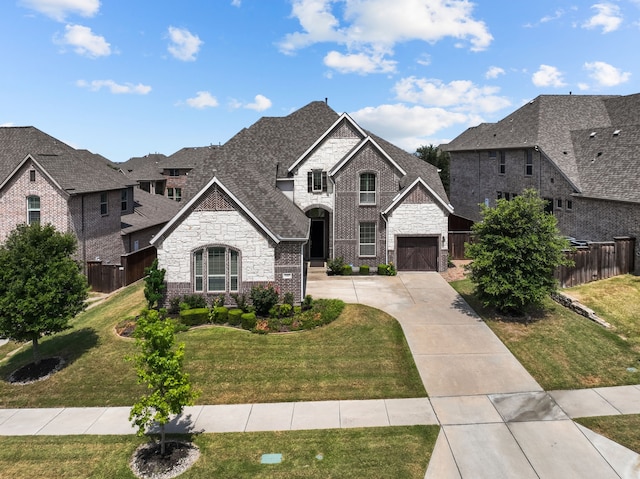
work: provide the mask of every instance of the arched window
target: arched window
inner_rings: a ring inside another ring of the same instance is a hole
[[[376,175],[373,173],[367,172],[369,173],[362,173],[360,176],[359,199],[359,204],[376,204]]]
[[[40,223],[40,196],[27,196],[27,223],[29,224]]]
[[[239,252],[233,249],[222,246],[212,246],[196,250],[193,254],[193,287],[195,292],[209,292],[214,293],[237,292],[239,289]]]

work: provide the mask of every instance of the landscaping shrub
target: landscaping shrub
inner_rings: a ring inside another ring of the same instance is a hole
[[[188,295],[183,295],[181,302],[185,303],[189,305],[189,309],[203,308],[207,308],[207,303],[204,295],[200,294],[192,294]]]
[[[387,275],[390,276],[394,276],[397,274],[397,270],[395,266],[392,262],[389,262],[387,266]]]
[[[283,303],[285,304],[289,304],[292,308],[294,305],[294,294],[290,292],[288,292],[284,294],[283,299]]]
[[[279,296],[278,291],[270,284],[267,286],[259,285],[252,287],[250,294],[251,300],[256,313],[258,316],[265,317],[269,315],[269,310],[278,303]]]
[[[339,258],[334,258],[327,261],[328,274],[333,275],[342,275],[344,270],[345,263],[343,257],[337,257]]]
[[[369,275],[369,271],[370,269],[368,265],[361,265],[359,268],[359,274],[362,275]]]
[[[293,306],[287,303],[276,305],[270,309],[269,314],[270,318],[282,318],[290,316],[293,314]]]
[[[228,320],[228,308],[227,308],[223,306],[217,306],[212,309],[213,315],[213,322],[217,324],[225,324]]]
[[[212,309],[216,307],[223,306],[224,306],[226,298],[224,294],[220,294],[211,298],[210,303]]]
[[[340,274],[347,276],[351,275],[353,271],[352,266],[347,264],[343,266],[342,273]]]
[[[387,275],[387,270],[388,268],[386,264],[379,264],[377,270],[378,275]]]
[[[173,315],[178,314],[180,311],[180,307],[181,297],[179,296],[173,296],[169,301],[169,305],[168,312]]]
[[[244,314],[243,310],[238,308],[233,308],[228,311],[228,323],[233,326],[240,326],[242,321],[242,314]]]
[[[307,310],[311,308],[313,304],[313,300],[312,296],[307,294],[304,298],[301,305],[302,310]]]
[[[247,299],[247,295],[244,293],[231,293],[230,296],[234,299],[237,308],[242,310],[244,312],[249,312],[250,310],[250,306]]]
[[[195,308],[184,310],[180,312],[180,318],[183,323],[188,326],[195,326],[209,323],[209,309],[205,307],[206,308]]]
[[[241,316],[241,327],[246,330],[253,330],[256,326],[257,323],[256,314],[252,312],[248,312],[250,313],[243,313]]]

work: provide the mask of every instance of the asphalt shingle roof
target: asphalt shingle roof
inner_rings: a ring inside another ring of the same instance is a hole
[[[78,194],[124,188],[135,184],[117,171],[110,167],[103,157],[85,150],[77,150],[41,131],[36,128],[30,127],[0,127],[0,184],[4,182],[20,163],[30,154],[61,187],[70,194]]]
[[[164,224],[171,220],[178,212],[182,205],[161,195],[152,194],[138,188],[134,188],[134,209],[133,213],[121,216],[121,224],[122,234],[127,234],[154,226]]]

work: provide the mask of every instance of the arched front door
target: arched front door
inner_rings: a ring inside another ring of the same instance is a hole
[[[308,248],[308,257],[311,262],[316,264],[322,266],[327,258],[328,252],[328,221],[329,213],[325,210],[321,208],[314,208],[306,212],[306,215],[311,219],[310,236]]]

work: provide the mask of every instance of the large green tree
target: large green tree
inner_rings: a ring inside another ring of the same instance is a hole
[[[465,246],[466,255],[474,261],[469,266],[471,280],[475,283],[476,293],[486,306],[492,306],[502,313],[521,316],[529,306],[539,305],[548,294],[554,291],[557,286],[553,271],[560,265],[571,263],[562,251],[569,247],[568,241],[559,235],[556,219],[553,215],[545,212],[545,200],[541,199],[535,190],[529,189],[510,201],[501,199],[493,209],[482,205],[482,220],[473,226],[473,243]]]
[[[77,246],[76,238],[72,234],[58,232],[53,226],[35,223],[30,225],[20,225],[10,233],[4,245],[0,246],[0,335],[16,341],[31,341],[33,345],[34,362],[39,363],[40,359],[38,344],[40,337],[57,333],[68,328],[70,320],[84,309],[88,290],[86,278],[81,272],[79,264],[72,258]]]
[[[144,310],[138,319],[134,335],[139,352],[131,358],[135,363],[139,383],[146,384],[149,392],[138,400],[131,409],[130,419],[138,428],[138,434],[143,435],[156,423],[160,428],[160,455],[165,456],[165,427],[172,414],[178,415],[183,411],[184,407],[193,404],[196,395],[190,384],[189,375],[183,371],[184,342],[175,347],[175,325],[171,319],[162,317],[157,310]]]
[[[437,167],[443,185],[447,194],[449,194],[450,188],[450,157],[448,152],[440,150],[439,148],[431,144],[425,147],[425,145],[418,147],[414,155],[422,160],[431,164]]]

